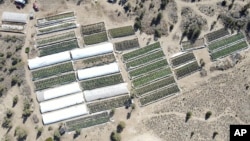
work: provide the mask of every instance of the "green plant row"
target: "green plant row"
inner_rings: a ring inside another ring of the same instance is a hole
[[[45,78],[49,77],[63,73],[75,70],[73,68],[73,66],[71,62],[69,62],[67,63],[61,64],[45,68],[40,69],[38,70],[32,71],[33,80],[36,80]]]
[[[136,59],[126,63],[127,70],[128,69],[133,69],[133,68],[143,64],[145,64],[151,61],[156,60],[163,57],[164,56],[165,56],[162,50],[155,52],[151,54],[148,54],[142,57],[138,58],[136,58]]]
[[[75,33],[74,31],[70,31],[70,32],[63,33],[47,37],[37,39],[36,41],[38,46],[42,46],[53,43],[60,42],[60,41],[72,39],[76,37]]]
[[[124,26],[126,27],[122,27],[111,29],[110,28],[109,33],[112,38],[124,37],[125,36],[134,35],[135,33],[134,28],[131,26]]]
[[[191,61],[195,59],[194,53],[192,52],[188,52],[190,53],[182,54],[184,55],[177,56],[171,59],[171,64],[174,66],[172,67],[176,67]]]
[[[171,74],[171,76],[164,78],[158,81],[156,81],[147,85],[144,86],[137,89],[135,89],[135,93],[137,96],[141,96],[147,93],[148,92],[156,90],[162,88],[171,84],[175,83],[175,80],[173,76]]]
[[[40,51],[40,56],[44,56],[53,54],[57,53],[71,50],[79,47],[78,44],[77,40],[69,40],[71,41],[67,41],[54,44],[50,45],[47,46],[39,49]]]
[[[148,64],[144,66],[131,71],[129,71],[129,74],[131,78],[144,74],[157,69],[168,65],[167,61],[164,59],[150,64]]]
[[[58,20],[67,18],[72,17],[74,16],[74,12],[67,12],[69,13],[65,13],[51,16],[45,17],[44,19],[48,20],[46,21]]]
[[[220,38],[224,36],[229,35],[229,33],[227,29],[222,28],[222,29],[212,32],[211,32],[206,35],[208,42],[210,42]]]
[[[172,73],[171,69],[169,67],[167,68],[166,68],[156,71],[153,72],[141,77],[137,79],[134,79],[132,82],[134,87],[139,87],[147,84],[153,81],[168,75]]]
[[[75,28],[76,26],[76,24],[74,23],[64,23],[59,25],[47,27],[46,28],[42,28],[38,29],[40,35],[41,34],[42,34],[54,32],[61,30],[65,30],[71,28]]]
[[[96,33],[91,35],[85,36],[83,37],[84,41],[85,44],[88,45],[95,44],[103,42],[108,41],[108,37],[107,36],[106,31],[104,32]]]
[[[166,88],[160,90],[144,96],[145,97],[141,97],[139,100],[142,106],[146,105],[153,102],[157,101],[163,98],[178,92],[180,91],[177,85],[174,85],[170,86]]]
[[[83,81],[80,82],[81,85],[84,90],[89,90],[102,87],[113,85],[120,83],[124,82],[123,81],[122,75],[119,72],[118,74],[107,76],[102,77],[89,80]]]
[[[136,50],[125,54],[123,56],[123,60],[126,62],[133,59],[134,58],[140,55],[142,55],[150,52],[157,49],[160,49],[161,47],[159,42],[157,42],[152,44],[151,44],[142,48]]]
[[[211,54],[212,59],[214,60],[219,58],[222,57],[226,56],[238,50],[240,50],[248,47],[247,43],[245,42],[247,41],[243,41],[234,45],[223,49],[218,51]]]
[[[115,43],[114,45],[116,50],[118,51],[122,51],[132,49],[140,46],[137,38],[129,40],[127,40]]]
[[[54,87],[56,86],[65,84],[76,81],[75,73],[70,73],[68,74],[60,75],[56,77],[51,78],[43,80],[37,81],[35,83],[36,90],[40,90]]]
[[[217,49],[221,47],[229,44],[239,40],[243,39],[244,37],[243,33],[239,33],[239,34],[234,35],[221,40],[215,42],[210,44],[209,45],[208,47],[210,51],[216,50]]]
[[[91,116],[84,117],[77,119],[69,121],[66,122],[67,131],[69,132],[72,131],[83,128],[85,128],[105,123],[109,121],[109,116],[108,112],[102,112],[104,113],[100,113],[93,115],[89,115]]]
[[[100,23],[91,24],[89,25],[81,26],[81,29],[82,35],[88,35],[96,33],[98,33],[106,31],[104,22],[100,22]]]
[[[88,109],[89,107],[90,113],[94,113],[104,111],[109,110],[113,108],[118,108],[124,106],[128,103],[130,99],[129,95],[125,95],[123,96],[115,97],[113,98],[99,101],[87,104]]]
[[[194,61],[194,62],[187,64],[175,70],[175,72],[177,79],[179,79],[196,71],[200,69],[199,65],[198,65],[197,61]]]

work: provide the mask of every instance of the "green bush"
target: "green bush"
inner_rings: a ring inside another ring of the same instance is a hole
[[[25,139],[27,136],[27,131],[18,126],[19,127],[16,127],[15,131],[15,135],[16,135],[18,140],[25,140]]]
[[[121,141],[121,137],[120,134],[114,131],[111,133],[110,139],[111,137],[111,141]]]
[[[25,48],[25,52],[27,55],[30,51],[30,48],[28,47]]]
[[[46,141],[52,141],[54,140],[50,137],[45,140]]]
[[[122,132],[126,125],[125,122],[121,121],[120,121],[117,127],[117,132],[120,133]]]
[[[12,56],[12,52],[7,52],[7,56],[5,57],[10,58]]]
[[[0,57],[4,57],[4,53],[0,53]]]
[[[209,117],[210,119],[210,117],[212,114],[211,110],[210,112],[209,110],[205,115],[205,117],[206,121]]]
[[[186,115],[186,122],[191,118],[192,114],[192,112],[187,112]]]

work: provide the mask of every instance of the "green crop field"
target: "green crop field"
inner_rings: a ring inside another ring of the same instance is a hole
[[[62,23],[64,24],[60,24],[52,26],[51,26],[44,28],[39,28],[38,31],[39,32],[38,35],[43,34],[45,34],[58,31],[63,30],[69,29],[72,28],[76,28],[76,24],[74,23]]]
[[[156,71],[153,72],[138,78],[133,80],[132,83],[134,87],[139,87],[149,83],[163,77],[165,77],[171,74],[172,72],[170,68],[168,67],[169,68],[164,68],[160,70]]]
[[[144,66],[131,71],[129,71],[130,78],[136,77],[137,76],[142,75],[149,72],[160,68],[168,65],[167,61],[164,59],[162,60],[160,60],[156,62],[149,64],[148,64]]]
[[[108,122],[109,122],[109,120],[110,116],[109,116],[108,112],[102,112],[104,113],[100,113],[84,117],[68,121],[66,123],[67,130],[68,132],[73,131],[79,129],[86,128],[100,124],[102,124]]]
[[[50,45],[47,46],[42,48],[39,48],[40,52],[40,56],[44,56],[53,54],[62,52],[71,50],[79,47],[78,44],[77,40],[69,40],[71,41],[66,41]]]
[[[73,66],[71,62],[69,62],[67,63],[61,64],[45,68],[44,68],[37,70],[32,71],[33,80],[36,80],[45,78],[49,77],[63,73],[71,71],[73,71]]]
[[[197,62],[198,61],[194,61],[194,62],[187,64],[179,68],[175,69],[175,73],[178,80],[179,79],[183,77],[193,73],[194,72],[199,70],[200,68]]]
[[[224,46],[227,46],[231,43],[235,42],[239,40],[244,39],[244,37],[243,33],[239,33],[239,34],[234,35],[221,40],[219,40],[208,45],[209,50],[212,51],[213,51]]]
[[[160,43],[158,42],[151,44],[147,46],[136,50],[125,54],[123,54],[123,60],[126,62],[130,60],[134,59],[134,58],[144,54],[148,54],[147,53],[160,49],[161,49]]]
[[[171,58],[171,61],[170,61],[174,68],[175,67],[176,67],[191,61],[194,60],[195,60],[195,56],[194,56],[193,52],[187,52],[189,53],[182,54],[173,58]]]
[[[85,44],[88,45],[95,44],[103,42],[108,41],[108,38],[106,32],[107,31],[93,34],[86,36],[83,37],[84,41]]]
[[[145,97],[141,97],[139,100],[142,106],[148,105],[149,104],[153,102],[155,102],[163,98],[168,97],[168,96],[176,93],[180,91],[177,85],[172,85],[166,88],[164,88],[160,90],[144,96]]]
[[[149,84],[139,88],[134,89],[135,93],[137,96],[141,96],[149,92],[162,88],[171,84],[175,83],[175,80],[173,76],[171,74],[171,76],[161,79],[157,81],[155,81]]]
[[[81,26],[81,30],[83,37],[85,35],[89,35],[102,32],[106,31],[105,27],[105,23],[103,22],[99,22],[101,23],[97,23],[88,25]]]
[[[96,78],[84,81],[82,81],[80,82],[81,86],[85,89],[83,90],[89,90],[93,89],[107,86],[111,85],[115,85],[116,84],[121,83],[123,82],[122,75],[120,73],[112,75]]]
[[[138,58],[136,58],[136,59],[126,63],[126,68],[128,69],[132,69],[143,64],[147,63],[151,61],[156,60],[165,56],[162,50],[155,52],[151,54],[148,54],[142,57]]]
[[[56,86],[65,84],[76,81],[75,73],[74,72],[72,73],[66,74],[55,77],[54,77],[47,79],[33,82],[35,83],[36,90],[40,90],[54,87]]]
[[[129,95],[123,95],[125,96],[114,97],[110,99],[107,99],[95,102],[89,103],[87,105],[88,109],[89,107],[90,113],[102,112],[100,111],[111,110],[113,108],[117,108],[122,107],[126,105],[130,99]]]
[[[112,38],[124,37],[125,36],[134,35],[135,33],[135,32],[132,26],[124,26],[126,27],[122,27],[111,29],[110,28],[109,33]]]
[[[114,44],[116,51],[122,51],[131,49],[135,48],[140,47],[139,43],[137,38],[129,40],[127,40],[119,42],[117,42]]]
[[[36,39],[36,42],[38,47],[50,44],[55,43],[62,41],[76,38],[75,33],[74,31],[70,31],[70,32],[63,33],[55,35],[53,35],[46,37]]]
[[[241,50],[248,47],[247,43],[245,42],[247,41],[243,41],[241,42],[236,44],[232,46],[230,46],[221,50],[218,51],[211,54],[212,59],[215,60],[222,57],[229,55],[232,53],[237,52],[235,51]]]
[[[207,39],[208,42],[211,42],[215,40],[230,34],[227,29],[223,28],[218,30],[217,30],[209,33],[205,35]]]

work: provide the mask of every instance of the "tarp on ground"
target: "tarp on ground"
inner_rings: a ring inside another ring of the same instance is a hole
[[[119,68],[117,63],[115,62],[113,63],[111,63],[106,65],[94,67],[80,70],[77,71],[78,79],[81,80],[92,78],[96,77],[110,74],[119,72]]]
[[[127,87],[127,83],[122,83],[118,84],[105,87],[95,89],[91,90],[88,90],[84,91],[84,95],[87,102],[93,101],[95,100],[107,98],[120,95],[124,94],[128,94],[129,92]]]
[[[38,57],[33,59],[29,59],[28,61],[28,65],[31,70],[52,65],[63,62],[71,60],[71,57],[69,52],[67,50],[66,52],[58,53],[42,57]]]
[[[58,98],[53,99],[51,100],[45,101],[40,103],[40,109],[41,113],[49,112],[52,111],[60,109],[71,106],[82,103],[84,102],[83,93],[79,93],[75,94],[72,94]]]
[[[48,100],[59,97],[75,93],[77,93],[81,92],[81,89],[78,83],[76,82],[68,84],[65,85],[62,85],[58,87],[53,88],[44,90],[42,91],[38,91],[36,92],[37,96],[37,100],[40,102]]]
[[[99,44],[84,48],[80,49],[76,49],[71,51],[72,58],[75,60],[78,59],[85,58],[98,55],[109,53],[113,52],[113,44],[111,43],[101,43],[103,44]]]
[[[28,19],[28,14],[17,13],[11,12],[3,12],[2,16],[2,20],[3,22],[7,22],[22,23],[27,23]]]
[[[87,108],[86,104],[80,104],[78,105],[73,106],[66,108],[62,109],[51,112],[46,113],[42,114],[43,123],[45,124],[49,124],[57,122],[68,119],[84,115],[89,113],[87,109]]]

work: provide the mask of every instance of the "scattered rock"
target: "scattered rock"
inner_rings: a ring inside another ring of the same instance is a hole
[[[39,121],[39,120],[36,114],[35,113],[32,117],[34,123],[38,123]]]

